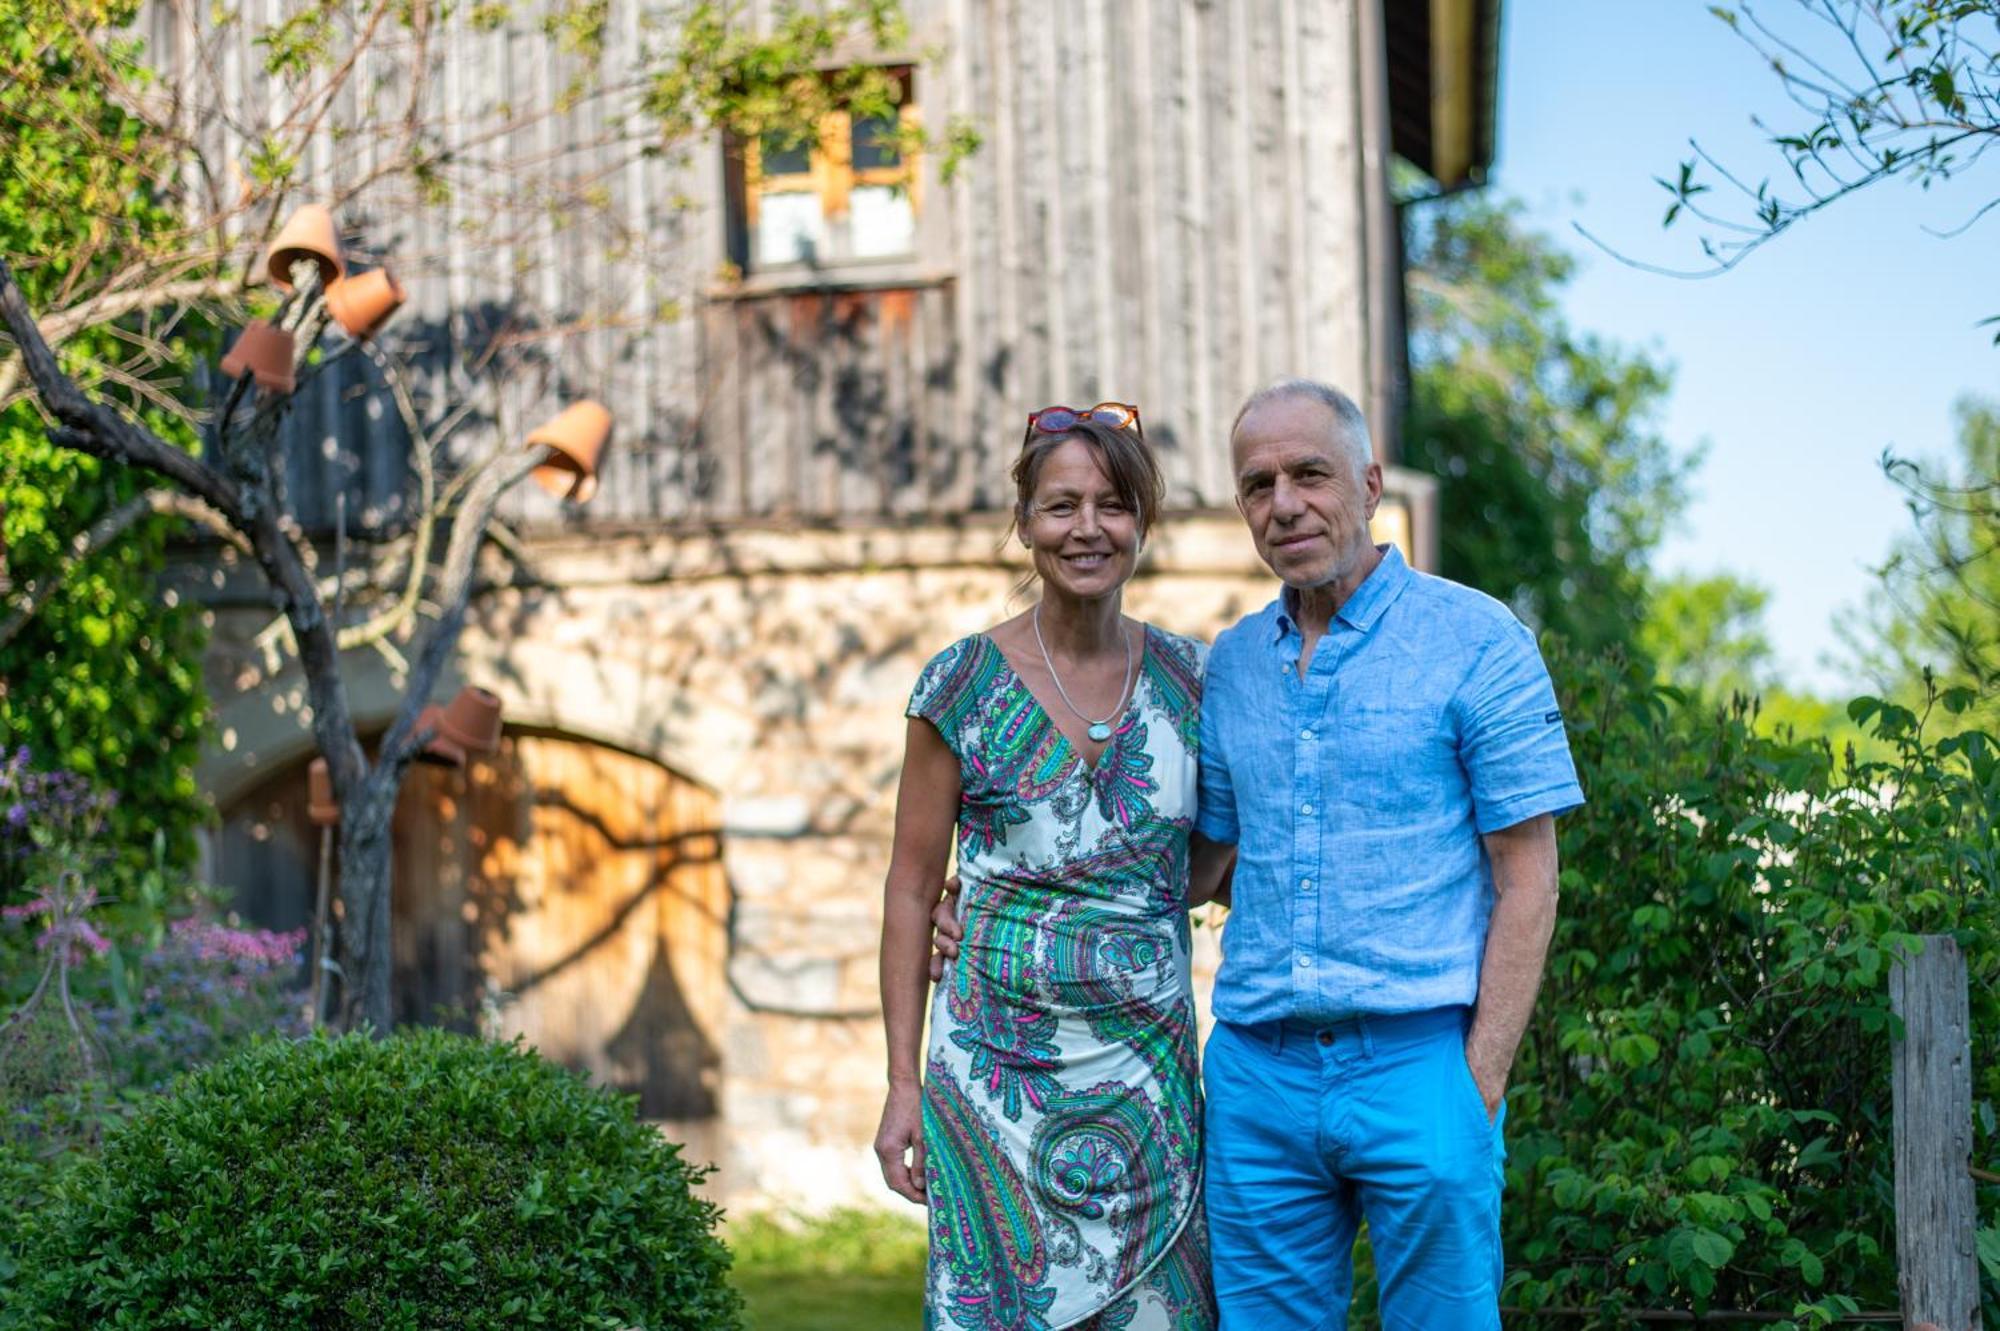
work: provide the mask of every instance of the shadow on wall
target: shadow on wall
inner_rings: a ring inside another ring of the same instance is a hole
[[[725,1005],[728,909],[716,799],[710,792],[645,759],[562,735],[509,731],[500,751],[463,771],[418,765],[408,774],[395,817],[394,977],[396,1019],[523,1039],[548,1056],[638,1099],[645,1117],[695,1123],[718,1115],[721,1066],[718,1041]],[[268,928],[297,928],[309,922],[320,833],[306,818],[305,768],[302,764],[269,780],[225,812],[216,874],[244,917]]]

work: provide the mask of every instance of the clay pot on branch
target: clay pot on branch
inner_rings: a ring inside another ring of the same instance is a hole
[[[331,826],[339,822],[340,812],[335,797],[328,762],[323,758],[314,758],[308,767],[308,814],[313,825],[321,827]]]
[[[295,344],[294,334],[257,319],[246,326],[221,362],[222,371],[233,379],[247,371],[251,372],[258,387],[273,393],[289,394],[295,387],[293,363]]]
[[[425,707],[419,716],[416,727],[418,731],[434,730],[433,737],[416,757],[416,761],[431,765],[464,768],[468,759],[465,748],[447,736],[442,728],[443,708],[433,703]]]
[[[552,458],[533,472],[536,481],[555,497],[585,504],[594,495],[598,482],[597,463],[612,431],[613,419],[608,410],[595,401],[583,400],[572,404],[527,436],[529,449],[544,444],[553,450]]]
[[[326,290],[326,308],[346,332],[359,341],[371,337],[406,299],[406,290],[385,267],[334,281]]]
[[[330,212],[321,204],[305,204],[293,213],[272,243],[268,253],[267,268],[273,283],[283,291],[292,291],[292,267],[302,260],[310,260],[317,264],[322,287],[328,287],[345,276],[345,264],[336,226]]]
[[[498,749],[502,731],[502,704],[497,695],[478,686],[466,686],[445,706],[440,723],[441,734],[470,753],[492,753]]]

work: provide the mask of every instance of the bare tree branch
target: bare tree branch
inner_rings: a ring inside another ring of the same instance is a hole
[[[243,498],[234,482],[111,409],[90,399],[63,373],[4,258],[0,258],[0,317],[15,340],[20,357],[45,407],[68,429],[63,440],[80,451],[141,468],[174,482],[221,513],[231,524],[241,528],[245,518]]]

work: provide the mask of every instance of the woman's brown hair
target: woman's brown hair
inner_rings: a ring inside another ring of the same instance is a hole
[[[1019,535],[1027,517],[1038,480],[1045,462],[1065,441],[1075,439],[1089,449],[1119,497],[1135,514],[1139,539],[1143,542],[1164,501],[1165,483],[1154,455],[1133,426],[1117,427],[1085,416],[1063,431],[1046,433],[1036,432],[1026,442],[1011,474],[1018,490],[1010,535]]]

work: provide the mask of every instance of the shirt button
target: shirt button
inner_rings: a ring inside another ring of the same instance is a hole
[[[1313,964],[1313,960],[1310,955],[1302,954],[1297,959],[1297,964],[1303,968],[1310,968]]]
[[[1314,733],[1309,727],[1301,730],[1300,735],[1300,739],[1306,741],[1311,741],[1314,737]]]
[[[1301,805],[1300,811],[1302,815],[1309,816],[1313,814],[1314,806],[1310,803],[1305,803]]]
[[[1300,879],[1300,890],[1309,891],[1313,890],[1314,883],[1312,878],[1305,877]]]

